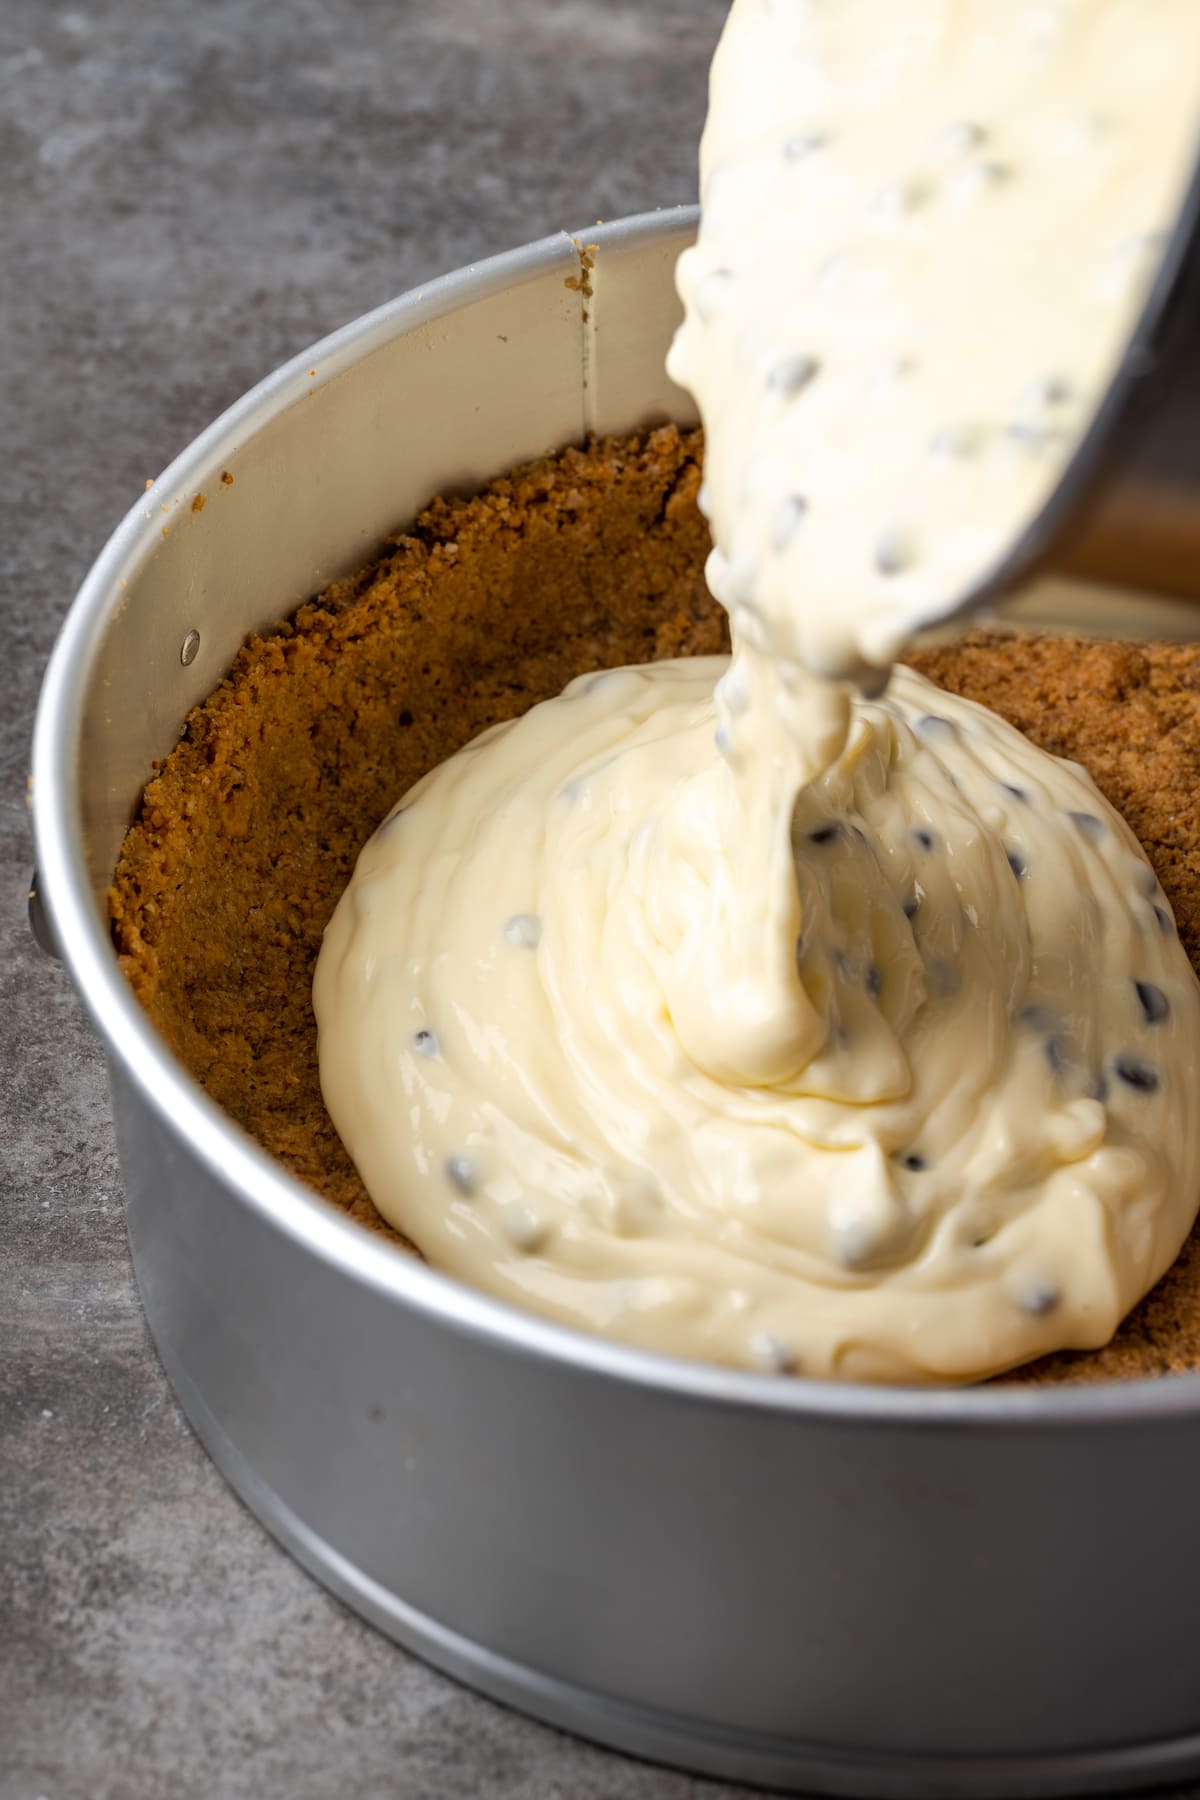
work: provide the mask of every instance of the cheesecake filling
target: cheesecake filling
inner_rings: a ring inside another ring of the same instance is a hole
[[[701,161],[702,231],[678,270],[685,315],[668,367],[695,395],[705,424],[711,589],[729,612],[734,655],[602,672],[475,740],[408,793],[368,843],[327,931],[314,984],[323,1094],[377,1208],[439,1268],[540,1314],[650,1348],[764,1370],[892,1381],[977,1379],[1056,1348],[1099,1346],[1175,1256],[1200,1201],[1200,991],[1144,853],[1081,769],[1046,756],[991,714],[891,665],[913,635],[976,589],[1047,498],[1088,424],[1142,305],[1188,172],[1200,87],[1200,16],[1187,1],[736,0],[716,58]]]

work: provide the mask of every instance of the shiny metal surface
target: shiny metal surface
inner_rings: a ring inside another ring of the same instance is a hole
[[[1083,1793],[1200,1769],[1200,1691],[1193,1650],[1200,1572],[1192,1547],[1200,1493],[1200,1376],[1079,1390],[898,1391],[783,1381],[672,1361],[572,1334],[467,1291],[367,1234],[309,1194],[223,1116],[157,1040],[115,966],[102,893],[150,761],[170,747],[187,709],[211,689],[241,641],[365,555],[437,488],[470,487],[519,458],[573,438],[687,412],[661,367],[676,310],[669,270],[694,221],[676,212],[598,229],[590,295],[578,289],[578,250],[562,236],[431,284],[345,329],[262,384],[183,453],[118,530],[80,592],[47,675],[35,741],[35,823],[42,895],[55,936],[108,1051],[137,1277],[162,1359],[197,1430],[237,1490],[303,1562],[385,1631],[491,1694],[614,1745],[713,1772],[828,1794],[931,1795]],[[1054,602],[1071,619],[1090,603],[1065,587]],[[193,629],[202,641],[190,665],[180,647]]]

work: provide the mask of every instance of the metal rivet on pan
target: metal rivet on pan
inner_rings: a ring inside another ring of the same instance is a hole
[[[186,635],[183,640],[180,651],[180,661],[183,666],[188,666],[194,661],[198,653],[200,645],[200,632],[193,627]]]

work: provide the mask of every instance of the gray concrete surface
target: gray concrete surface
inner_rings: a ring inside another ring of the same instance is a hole
[[[172,454],[258,377],[329,329],[430,275],[545,232],[694,197],[694,147],[723,0],[444,0],[424,8],[403,0],[153,0],[5,0],[0,9],[0,934],[0,1067],[3,1248],[0,1252],[0,1797],[5,1800],[173,1800],[178,1797],[489,1796],[496,1800],[720,1800],[735,1791],[613,1757],[516,1717],[458,1688],[372,1633],[291,1564],[221,1483],[174,1405],[142,1320],[129,1266],[103,1064],[63,974],[35,953],[25,928],[27,746],[38,678],[72,591],[113,523]]]

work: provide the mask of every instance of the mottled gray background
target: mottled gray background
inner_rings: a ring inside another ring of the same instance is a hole
[[[101,1058],[63,975],[32,949],[25,927],[27,749],[37,682],[61,617],[86,566],[145,481],[248,385],[321,334],[433,274],[550,231],[691,198],[706,71],[724,0],[445,0],[421,7],[404,0],[78,0],[0,0],[0,834],[0,1077],[3,1093],[0,1358],[0,1800],[173,1800],[173,1796],[288,1796],[288,1800],[485,1795],[497,1800],[719,1800],[734,1791],[625,1761],[519,1719],[432,1673],[360,1624],[281,1554],[215,1475],[173,1402],[141,1319],[129,1264]]]
[[[196,0],[0,0],[0,706],[2,1205],[0,1248],[0,1793],[4,1800],[167,1800],[176,1796],[497,1796],[497,1800],[690,1795],[708,1785],[626,1762],[515,1717],[424,1668],[349,1615],[283,1555],[225,1487],[190,1434],[160,1371],[133,1289],[102,1062],[64,976],[31,948],[23,915],[30,854],[25,809],[28,743],[37,683],[61,617],[86,567],[146,481],[247,386],[317,337],[427,277],[550,231],[695,197],[695,145],[722,0],[622,0],[618,3]]]

